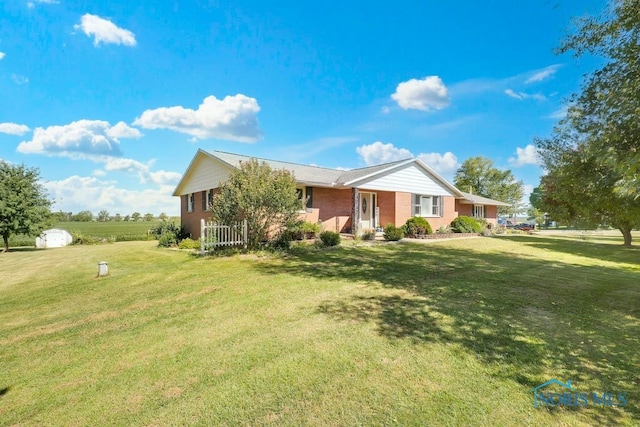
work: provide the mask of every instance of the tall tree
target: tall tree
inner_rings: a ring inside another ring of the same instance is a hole
[[[637,0],[617,0],[612,2],[599,17],[584,17],[576,20],[575,30],[562,41],[559,53],[573,51],[578,56],[589,53],[601,56],[606,64],[587,76],[581,86],[581,92],[573,95],[569,103],[567,115],[554,130],[552,137],[536,141],[548,174],[540,181],[544,189],[543,204],[555,216],[579,223],[612,225],[622,232],[625,246],[631,245],[631,229],[640,225],[640,80],[640,8]]]
[[[588,53],[600,56],[605,60],[605,65],[588,76],[582,84],[581,93],[573,96],[570,107],[568,118],[573,129],[580,134],[588,135],[589,149],[598,152],[619,177],[613,188],[619,194],[636,198],[640,197],[640,17],[640,5],[637,0],[613,0],[599,17],[583,17],[575,20],[575,30],[563,40],[558,51],[562,53],[572,51],[577,56]]]
[[[508,203],[512,206],[518,207],[521,203],[522,198],[524,194],[524,187],[522,181],[517,181],[510,170],[501,170],[495,167],[492,160],[481,156],[476,156],[466,160],[456,172],[454,178],[454,185],[460,190]],[[499,207],[499,214],[512,214],[514,207]]]
[[[51,202],[47,197],[46,193],[39,181],[39,171],[34,168],[29,168],[23,165],[13,165],[0,160],[0,235],[2,235],[5,253],[9,248],[9,237],[13,234],[27,234],[32,235],[38,233],[46,226],[50,213]]]
[[[109,212],[106,210],[102,210],[98,213],[97,220],[100,222],[105,222],[109,221],[111,217],[110,216]]]
[[[252,159],[241,163],[240,167],[232,172],[227,181],[221,184],[218,193],[214,195],[211,211],[213,220],[224,224],[228,224],[246,218],[249,236],[248,248],[256,248],[270,237],[276,236],[298,217],[302,205],[296,191],[296,180],[287,170],[274,170],[266,163]]]

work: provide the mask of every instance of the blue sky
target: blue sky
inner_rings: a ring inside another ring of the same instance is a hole
[[[599,13],[605,2],[588,0],[476,1],[245,1],[3,0],[0,10],[0,159],[39,168],[46,189],[55,201],[54,210],[122,213],[142,212],[179,214],[179,200],[170,195],[198,148],[213,149],[266,158],[340,168],[355,168],[413,156],[420,157],[449,180],[465,158],[481,155],[492,159],[499,168],[511,170],[530,189],[538,184],[541,173],[532,145],[533,137],[546,137],[562,115],[564,101],[579,88],[582,75],[594,69],[595,59],[555,55],[553,50],[570,27],[571,17]]]

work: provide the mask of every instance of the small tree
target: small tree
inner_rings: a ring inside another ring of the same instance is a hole
[[[122,221],[122,217],[121,214],[117,213],[116,213],[113,218],[114,221],[118,222]]]
[[[152,213],[146,213],[144,216],[144,220],[147,221],[151,221],[155,218],[154,217]]]
[[[211,213],[214,221],[226,224],[245,219],[248,227],[248,247],[254,249],[269,238],[278,236],[299,214],[302,205],[296,191],[296,181],[289,171],[283,170],[274,170],[264,162],[260,163],[255,159],[245,162],[241,162],[240,167],[232,172],[227,181],[221,184],[212,204]]]
[[[45,190],[39,182],[39,171],[34,168],[29,168],[22,165],[12,165],[0,160],[0,231],[4,244],[4,252],[8,251],[9,247],[8,239],[11,235],[20,233],[34,235],[45,227],[50,215],[51,201],[47,198]]]
[[[131,218],[130,217],[129,215],[125,215],[123,218],[123,221],[128,222],[129,222]]]
[[[71,221],[84,222],[91,222],[93,219],[93,213],[90,211],[81,211],[72,217]]]
[[[106,210],[102,210],[98,213],[97,220],[100,222],[106,222],[110,220],[110,215],[108,211]]]
[[[131,216],[131,220],[133,221],[137,221],[140,220],[141,216],[142,215],[138,212],[134,212]]]
[[[168,215],[164,212],[163,212],[159,214],[158,219],[162,221],[164,221],[168,220]]]

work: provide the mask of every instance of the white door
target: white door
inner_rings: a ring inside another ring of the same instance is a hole
[[[360,221],[361,229],[363,230],[375,228],[376,222],[375,217],[376,197],[376,193],[360,192]]]

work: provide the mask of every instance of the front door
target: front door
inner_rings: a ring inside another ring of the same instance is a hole
[[[360,192],[360,220],[361,230],[363,230],[375,228],[376,224],[375,212],[376,210],[376,193]]]

